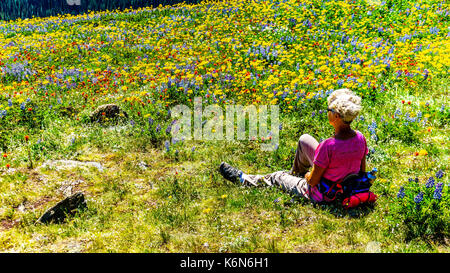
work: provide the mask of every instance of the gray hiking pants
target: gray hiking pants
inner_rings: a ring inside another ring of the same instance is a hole
[[[244,185],[251,186],[278,186],[288,193],[312,199],[315,201],[321,201],[321,194],[318,192],[317,187],[310,187],[305,178],[296,176],[295,175],[304,176],[308,170],[313,164],[315,150],[319,144],[313,137],[307,134],[305,134],[300,137],[291,171],[279,171],[265,175],[249,175],[245,174],[243,175]]]

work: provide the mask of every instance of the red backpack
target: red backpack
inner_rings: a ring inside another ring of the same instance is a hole
[[[378,197],[369,190],[375,177],[376,169],[375,167],[371,172],[362,172],[355,174],[350,174],[340,180],[335,182],[322,177],[318,186],[319,192],[322,193],[324,201],[329,202],[337,201],[341,202],[343,207],[346,209],[352,208],[365,203],[374,203]]]

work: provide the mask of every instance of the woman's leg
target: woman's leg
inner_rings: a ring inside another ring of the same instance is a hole
[[[310,189],[307,183],[305,178],[301,177],[297,177],[292,175],[285,171],[278,171],[273,173],[265,175],[251,175],[243,174],[243,185],[250,186],[278,186],[287,193],[292,194],[309,199],[311,199]]]
[[[307,173],[309,167],[313,166],[314,155],[315,151],[319,144],[317,140],[313,137],[308,134],[303,134],[299,139],[297,148],[292,168],[290,172],[292,175],[296,175],[303,176]]]

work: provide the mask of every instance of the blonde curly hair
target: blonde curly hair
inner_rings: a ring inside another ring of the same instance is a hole
[[[350,124],[353,120],[360,112],[362,108],[361,105],[361,98],[353,93],[350,89],[338,89],[331,93],[327,99],[328,107],[332,109],[337,112],[345,123]]]

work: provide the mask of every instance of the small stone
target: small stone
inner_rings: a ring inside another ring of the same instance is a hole
[[[106,105],[101,105],[95,110],[90,114],[90,118],[91,122],[103,122],[106,118],[114,120],[119,119],[121,112],[125,118],[128,118],[128,114],[119,107],[118,105],[114,104],[104,104]]]
[[[366,252],[369,253],[380,253],[381,251],[381,246],[380,242],[373,241],[369,241],[366,247]]]
[[[143,170],[145,170],[149,167],[148,166],[144,161],[142,161],[138,163],[138,167]]]
[[[59,171],[59,170],[63,169],[78,168],[78,167],[85,168],[93,167],[97,168],[99,172],[103,172],[105,170],[104,169],[101,163],[95,162],[89,162],[87,161],[85,162],[73,160],[48,160],[41,166],[36,169],[44,168],[48,168],[52,169],[54,168]]]

